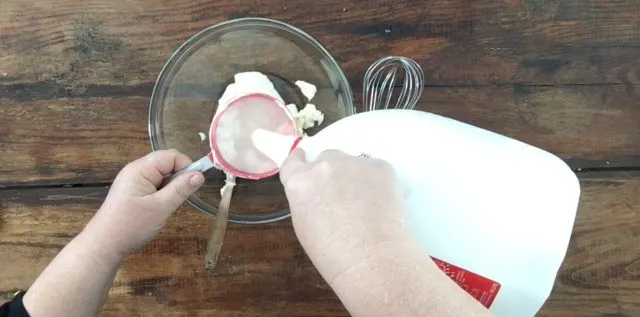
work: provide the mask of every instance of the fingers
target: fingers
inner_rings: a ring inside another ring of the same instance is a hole
[[[155,167],[162,175],[167,175],[177,170],[183,169],[187,166],[192,163],[192,160],[187,156],[174,149],[169,150],[162,150],[153,152],[149,154],[144,157],[144,161],[151,166]]]
[[[298,171],[304,166],[307,165],[305,157],[305,152],[300,148],[295,149],[287,158],[280,169],[280,181],[284,184]]]
[[[180,170],[188,166],[192,161],[189,157],[176,150],[159,150],[151,153],[133,162],[132,164],[141,174],[145,178],[155,186],[159,186],[163,180],[165,176],[175,171]]]
[[[153,195],[156,199],[160,201],[168,207],[163,209],[174,211],[178,208],[192,195],[204,184],[205,178],[203,174],[198,172],[191,172],[177,177]]]
[[[330,160],[334,158],[345,157],[343,156],[348,156],[346,153],[339,150],[326,150],[320,154],[316,160],[317,161]]]
[[[321,153],[314,162],[306,162],[305,153],[302,149],[299,148],[292,152],[284,163],[280,170],[280,178],[285,187],[290,183],[291,178],[300,173],[311,168],[314,165],[320,162],[342,157],[349,155],[339,150],[327,150]]]

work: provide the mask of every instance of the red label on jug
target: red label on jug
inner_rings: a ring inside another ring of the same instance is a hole
[[[500,289],[501,285],[496,282],[484,277],[438,259],[432,257],[432,259],[442,271],[461,287],[463,289],[487,308],[490,308]]]

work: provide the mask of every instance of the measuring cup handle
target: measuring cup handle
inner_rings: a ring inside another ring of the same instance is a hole
[[[159,189],[164,187],[174,179],[186,173],[197,171],[203,173],[208,170],[214,167],[214,163],[213,162],[208,155],[207,155],[183,169],[167,176],[163,181],[159,187]]]

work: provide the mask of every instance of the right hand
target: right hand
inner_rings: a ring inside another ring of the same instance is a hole
[[[388,247],[399,239],[405,238],[404,219],[404,204],[395,171],[386,161],[356,157],[334,150],[324,152],[313,162],[306,162],[304,152],[299,149],[291,154],[280,170],[280,175],[290,206],[294,228],[301,244],[324,277],[329,283],[346,271],[356,266],[379,247]]]

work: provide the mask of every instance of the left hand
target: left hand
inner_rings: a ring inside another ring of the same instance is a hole
[[[102,206],[81,234],[89,244],[103,256],[107,256],[120,260],[149,243],[160,231],[171,214],[179,208],[185,200],[199,189],[205,181],[203,174],[198,172],[192,172],[178,177],[161,189],[157,190],[166,175],[182,169],[192,163],[191,159],[175,150],[165,150],[153,152],[125,166],[117,176]]]

